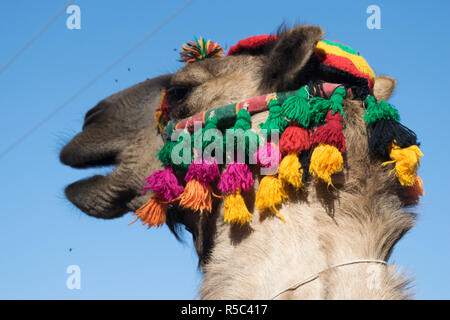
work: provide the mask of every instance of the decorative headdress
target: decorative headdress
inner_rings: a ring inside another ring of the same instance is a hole
[[[343,157],[346,147],[342,121],[345,116],[343,105],[345,98],[362,99],[366,108],[364,119],[367,125],[370,151],[385,159],[382,165],[394,164],[393,170],[401,184],[411,196],[423,195],[422,182],[417,174],[421,153],[414,133],[400,123],[398,109],[383,100],[378,102],[373,95],[375,74],[364,58],[352,48],[330,40],[320,40],[311,59],[323,81],[310,83],[294,91],[271,93],[240,102],[219,107],[177,122],[167,122],[163,116],[168,108],[164,93],[156,117],[159,131],[163,128],[165,136],[169,138],[157,156],[166,169],[157,171],[147,178],[144,193],[149,190],[153,191],[153,197],[134,214],[150,227],[164,224],[167,205],[176,202],[181,206],[199,212],[210,212],[212,208],[212,197],[224,197],[224,218],[227,223],[246,224],[253,218],[242,196],[252,188],[254,183],[250,168],[252,159],[260,167],[273,166],[272,158],[279,159],[278,171],[261,179],[256,194],[255,205],[258,210],[268,210],[284,220],[277,208],[288,198],[287,185],[299,190],[304,188],[304,178],[309,174],[313,176],[316,182],[323,182],[332,187],[332,175],[342,171]],[[237,154],[229,161],[221,176],[217,162],[213,159],[200,159],[190,156],[188,163],[175,163],[170,155],[174,152],[183,157],[181,146],[182,138],[175,141],[169,140],[173,132],[180,129],[193,134],[189,140],[195,154],[199,152],[196,148],[201,145],[202,150],[212,143],[224,150],[229,143],[236,147],[236,140],[219,142],[207,137],[206,133],[208,129],[221,130],[228,129],[244,142],[242,161],[236,161]],[[184,45],[181,54],[181,61],[190,63],[210,57],[220,57],[224,51],[217,44],[200,39]],[[256,50],[268,43],[276,40],[276,36],[263,35],[245,39],[230,48],[228,55],[234,55],[244,51]],[[269,110],[268,120],[258,126],[268,134],[262,137],[251,129],[251,114]],[[272,130],[282,135],[277,146],[270,138]],[[214,194],[212,185],[215,181],[223,196]],[[193,133],[196,120],[203,124],[203,128]],[[306,169],[302,165],[305,156],[309,160]],[[250,152],[256,145],[260,145],[255,154]],[[182,186],[180,176],[184,176],[186,184]]]
[[[195,41],[185,43],[180,51],[180,62],[183,62],[187,64],[193,62],[202,60],[207,58],[218,57],[222,57],[225,50],[221,48],[219,44],[212,42],[209,40],[205,41],[201,36],[200,39],[195,39]]]

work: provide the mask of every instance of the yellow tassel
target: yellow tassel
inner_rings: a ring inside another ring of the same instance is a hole
[[[243,225],[251,221],[252,215],[248,210],[245,203],[243,198],[239,189],[237,189],[235,194],[230,194],[225,197],[224,204],[224,221],[228,223],[240,223],[238,224]]]
[[[278,171],[278,176],[282,181],[287,183],[293,186],[298,189],[304,186],[302,182],[303,169],[302,168],[298,157],[296,153],[291,153],[283,158],[279,166]]]
[[[333,186],[332,183],[331,176],[342,171],[343,158],[341,153],[336,147],[329,145],[319,144],[314,150],[311,156],[309,172],[318,179],[322,180],[328,184]]]
[[[416,144],[406,148],[401,148],[394,143],[393,142],[390,153],[390,157],[394,160],[382,163],[383,167],[384,166],[391,163],[395,163],[395,167],[391,170],[389,174],[391,174],[395,170],[396,175],[401,185],[409,187],[413,186],[416,181],[417,171],[419,165],[420,167],[420,158],[424,155]]]
[[[192,178],[186,185],[183,192],[180,196],[180,205],[187,208],[203,213],[203,211],[211,212],[212,208],[212,197],[211,199],[212,189],[208,184],[206,188],[197,180]]]
[[[277,209],[276,206],[281,205],[283,201],[287,198],[287,194],[283,186],[282,181],[273,175],[269,175],[262,178],[256,195],[256,199],[255,204],[257,208],[261,211],[267,209],[274,213],[278,214],[281,219],[286,223],[285,219]]]

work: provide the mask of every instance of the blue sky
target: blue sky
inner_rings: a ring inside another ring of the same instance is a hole
[[[73,170],[59,163],[58,154],[62,146],[81,129],[84,113],[105,97],[146,79],[181,68],[176,51],[186,41],[200,35],[218,42],[227,48],[243,37],[274,32],[282,21],[315,24],[323,28],[328,39],[345,43],[359,50],[377,73],[392,76],[399,82],[391,102],[400,110],[403,123],[414,130],[420,139],[424,156],[420,172],[425,184],[426,195],[417,210],[420,215],[418,225],[397,244],[391,260],[414,274],[418,299],[450,299],[450,268],[449,241],[450,213],[445,202],[450,195],[448,184],[449,133],[450,106],[448,97],[450,6],[449,1],[321,1],[320,5],[313,1],[216,1],[196,0],[178,16],[21,143],[0,159],[0,298],[55,299],[194,299],[202,277],[197,268],[197,258],[187,233],[184,244],[177,242],[166,227],[149,231],[136,225],[129,227],[130,215],[111,221],[96,220],[79,212],[63,197],[64,186],[83,177],[112,169]],[[63,14],[0,75],[0,153],[92,79],[182,5],[186,1],[98,1],[76,0],[81,9],[81,30],[66,29],[67,14]],[[63,0],[41,1],[5,0],[0,3],[0,65],[9,60],[67,1]],[[381,30],[369,30],[366,26],[366,8],[373,3],[381,8]],[[66,289],[66,267],[77,264],[81,269],[81,290]]]

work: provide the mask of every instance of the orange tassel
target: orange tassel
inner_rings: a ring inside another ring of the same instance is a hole
[[[423,189],[423,182],[421,178],[417,175],[416,176],[415,181],[412,187],[405,187],[403,188],[404,192],[404,196],[406,196],[406,197],[402,199],[406,205],[414,205],[418,203],[419,201],[419,197],[425,195],[425,193]]]
[[[211,212],[212,208],[212,197],[211,199],[212,192],[212,188],[208,185],[206,185],[206,189],[197,179],[192,179],[187,183],[183,192],[180,197],[180,205],[187,208],[203,213],[203,211]]]
[[[414,182],[413,186],[405,188],[407,189],[407,191],[408,195],[413,196],[424,196],[425,194],[424,190],[423,189],[423,182],[421,178],[417,175]]]
[[[140,219],[143,223],[143,225],[147,224],[149,228],[154,226],[158,227],[163,225],[165,223],[166,219],[167,203],[163,201],[155,196],[151,198],[133,214],[137,216],[136,220],[129,224],[130,225],[134,223]]]

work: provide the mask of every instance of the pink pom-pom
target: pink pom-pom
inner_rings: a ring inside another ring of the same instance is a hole
[[[206,160],[203,160],[199,163],[192,162],[189,166],[188,171],[185,177],[185,181],[188,182],[193,179],[197,180],[204,186],[211,183],[218,178],[220,174],[219,169],[217,163],[215,159],[210,159]]]
[[[270,168],[278,166],[281,156],[280,152],[277,146],[272,143],[269,143],[264,146],[259,148],[255,154],[254,153],[254,158],[256,162],[259,167],[268,168]]]
[[[247,165],[244,163],[233,162],[228,164],[228,165],[221,177],[219,182],[218,187],[223,193],[235,193],[238,188],[242,191],[247,191],[253,186],[254,182],[251,171]]]
[[[166,201],[170,201],[178,197],[183,191],[183,187],[179,183],[177,178],[174,173],[172,168],[169,167],[163,170],[158,170],[142,181],[147,183],[143,189],[143,194],[150,190],[151,190],[155,193],[161,198]]]

